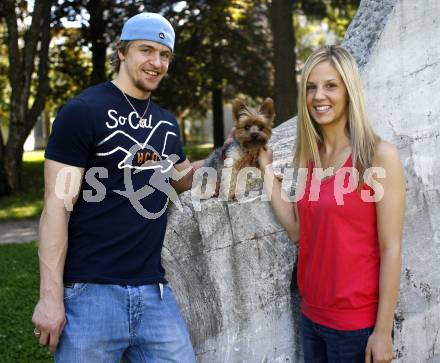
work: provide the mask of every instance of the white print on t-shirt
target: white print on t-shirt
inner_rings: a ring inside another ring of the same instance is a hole
[[[165,153],[167,143],[169,136],[177,137],[177,134],[171,131],[167,131],[164,138],[162,150],[160,154],[160,159],[152,163],[144,163],[138,166],[132,164],[133,159],[135,154],[141,150],[154,150],[148,144],[151,138],[160,125],[167,125],[174,126],[171,122],[160,120],[150,132],[147,138],[143,143],[138,141],[132,136],[121,130],[117,130],[98,143],[98,146],[102,146],[110,140],[116,137],[122,137],[130,139],[133,143],[133,146],[128,150],[120,146],[118,146],[107,152],[97,153],[96,156],[107,156],[119,151],[123,151],[126,155],[120,163],[119,161],[118,168],[121,169],[128,168],[141,170],[154,169],[158,169],[163,173],[168,172],[172,167],[174,163],[168,157],[169,155]],[[118,143],[118,140],[111,141],[114,142]],[[151,121],[151,114],[150,119]]]
[[[115,122],[112,123],[106,122],[106,126],[110,129],[114,129],[119,125],[124,126],[128,119],[128,124],[134,129],[138,129],[139,127],[143,128],[152,129],[151,121],[152,123],[152,117],[151,113],[148,119],[148,124],[145,119],[140,119],[137,113],[133,111],[128,116],[128,118],[123,116],[118,116],[117,110],[111,109],[107,111],[109,118]],[[137,118],[137,124],[133,124],[133,117]]]

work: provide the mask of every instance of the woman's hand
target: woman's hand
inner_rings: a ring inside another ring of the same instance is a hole
[[[264,171],[267,166],[273,163],[273,153],[271,148],[267,145],[264,145],[260,150],[258,159],[259,165],[261,170]]]
[[[393,355],[393,344],[391,334],[381,334],[374,331],[369,338],[366,349],[365,358],[365,363],[388,363],[392,361]]]
[[[277,175],[271,167],[270,167],[273,161],[273,153],[271,148],[267,145],[260,149],[258,158],[259,166],[264,174],[264,185],[268,197],[272,204],[273,209],[278,220],[286,231],[291,241],[298,241],[299,237],[299,222],[296,204],[290,201],[290,198],[282,188],[282,176]]]

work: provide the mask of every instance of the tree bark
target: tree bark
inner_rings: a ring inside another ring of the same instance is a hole
[[[212,103],[214,140],[214,147],[216,148],[222,146],[225,138],[224,135],[223,98],[223,91],[221,87],[214,86],[212,90]]]
[[[90,24],[89,33],[92,46],[92,60],[93,68],[91,76],[91,84],[97,84],[106,81],[107,78],[105,69],[107,45],[104,36],[107,24],[103,17],[104,12],[106,9],[106,5],[100,0],[93,0],[87,3],[87,9],[90,15]]]
[[[32,23],[24,38],[24,46],[22,55],[19,49],[19,37],[15,7],[15,1],[7,0],[2,3],[0,9],[6,20],[8,32],[8,53],[10,66],[8,75],[11,88],[11,92],[9,112],[9,135],[6,144],[2,148],[0,165],[2,169],[0,173],[0,195],[20,190],[22,186],[22,166],[23,146],[26,139],[36,122],[39,115],[43,110],[49,87],[48,74],[48,54],[50,39],[50,25],[52,1],[36,0],[34,4],[34,11],[32,15]],[[38,59],[38,81],[35,94],[31,93],[31,84],[37,57]],[[35,101],[29,109],[29,102],[31,98]]]
[[[186,146],[187,140],[185,132],[185,117],[181,115],[179,125],[180,130],[180,134],[182,142],[182,146]]]
[[[295,69],[296,65],[295,46],[295,39],[292,18],[292,1],[288,0],[273,0],[270,6],[269,11],[271,26],[273,37],[274,56],[273,63],[275,71],[274,88],[274,93],[276,114],[275,125],[279,124],[294,116],[297,112],[297,94],[298,94]]]
[[[212,99],[213,136],[214,146],[216,148],[221,147],[224,142],[224,124],[223,101],[223,75],[222,71],[224,68],[224,63],[222,55],[222,51],[219,44],[217,44],[212,47],[211,54],[210,71],[212,79],[211,87]],[[216,35],[220,38],[220,33]],[[219,43],[218,38],[215,42]],[[221,15],[218,20],[222,19]],[[218,13],[218,9],[216,9],[216,13]]]
[[[0,128],[0,197],[1,195],[5,195],[10,191],[8,187],[6,176],[4,172],[4,153],[5,149],[4,144],[3,135]]]

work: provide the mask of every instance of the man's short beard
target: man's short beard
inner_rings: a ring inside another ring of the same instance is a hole
[[[150,92],[154,91],[157,87],[157,86],[153,88],[149,88],[142,82],[138,80],[134,82],[135,86],[139,89],[145,92]]]
[[[128,76],[135,87],[143,92],[150,93],[155,90],[158,86],[160,82],[153,88],[148,88],[148,86],[144,84],[141,80],[137,79],[129,72],[127,72]]]

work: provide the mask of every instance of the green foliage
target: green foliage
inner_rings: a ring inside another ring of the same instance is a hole
[[[198,145],[190,145],[188,144],[184,146],[184,150],[185,154],[190,161],[192,162],[204,159],[208,157],[208,155],[214,150],[210,147],[202,147]]]
[[[186,1],[184,7],[177,10],[171,6],[164,5],[165,11],[165,16],[171,20],[176,30],[176,57],[170,68],[170,76],[162,83],[160,88],[155,92],[155,96],[161,104],[179,114],[188,109],[193,113],[203,114],[210,105],[210,93],[213,88],[222,88],[227,99],[231,99],[238,93],[246,94],[252,97],[263,97],[270,94],[270,57],[265,24],[261,20],[263,9],[251,1],[224,1],[210,2],[198,0]]]
[[[173,1],[143,0],[114,1],[108,0],[65,0],[55,5],[53,13],[50,77],[50,94],[48,100],[48,109],[53,112],[68,99],[74,96],[90,84],[92,71],[92,17],[100,16],[106,25],[98,36],[108,47],[109,55],[112,43],[117,39],[124,21],[130,16],[140,11],[157,11],[169,18],[176,30],[176,56],[170,67],[169,73],[153,96],[162,105],[180,116],[186,114],[188,118],[203,117],[211,105],[211,92],[213,87],[221,87],[226,102],[239,94],[258,100],[272,94],[273,72],[271,62],[273,55],[267,16],[267,0],[222,0],[211,2],[205,0]],[[312,50],[325,43],[325,27],[335,34],[336,42],[340,42],[359,4],[360,0],[295,0],[293,7],[297,59],[301,64]],[[0,30],[3,41],[0,45],[0,124],[7,123],[8,115],[9,90],[7,76],[7,53],[5,25],[0,22]],[[81,28],[63,28],[61,18],[80,21]],[[22,0],[18,3],[21,19],[27,15],[26,1]],[[90,12],[95,5],[106,9],[102,14]],[[107,61],[107,74],[110,74],[109,65]]]
[[[305,61],[312,51],[325,44],[326,40],[326,35],[321,22],[314,20],[307,19],[304,15],[298,15],[294,17],[294,24],[296,39],[296,45],[295,49],[297,57],[297,63],[302,63]]]
[[[91,53],[82,47],[82,35],[80,29],[76,28],[71,28],[67,29],[53,30],[53,46],[50,51],[50,57],[51,61],[50,68],[50,93],[48,99],[48,105],[50,110],[55,110],[69,99],[76,95],[90,84],[90,77],[92,70]]]
[[[2,363],[24,363],[53,362],[53,358],[48,352],[47,348],[40,347],[33,334],[34,327],[31,321],[34,307],[38,299],[39,287],[39,270],[36,243],[15,245],[6,245],[0,246],[0,359]]]
[[[305,15],[310,19],[320,20],[328,16],[333,13],[339,17],[347,18],[353,17],[352,10],[357,9],[360,3],[360,0],[296,0],[294,2],[295,12]]]
[[[38,151],[36,152],[24,153],[23,164],[23,191],[9,196],[0,197],[0,220],[35,218],[40,215],[43,208],[44,184],[44,156],[42,151]]]
[[[78,39],[78,45],[93,54],[93,64],[92,71],[88,79],[89,85],[98,83],[104,81],[111,76],[112,72],[109,62],[106,62],[106,55],[120,34],[124,21],[136,14],[143,11],[153,11],[149,5],[149,1],[135,0],[116,1],[110,0],[64,0],[54,9],[55,16],[54,27],[58,29],[63,29],[62,19],[64,20],[80,22],[81,26],[79,29],[81,35]]]
[[[311,52],[329,41],[328,36],[334,38],[332,42],[340,44],[351,21],[355,15],[361,0],[303,0],[295,2],[294,17],[294,25],[296,37],[296,45],[297,61],[300,63],[304,62]]]
[[[352,1],[348,1],[348,3],[343,6],[329,6],[327,12],[327,16],[323,19],[328,25],[330,30],[334,32],[337,38],[342,40],[349,25],[356,13],[360,2]]]

